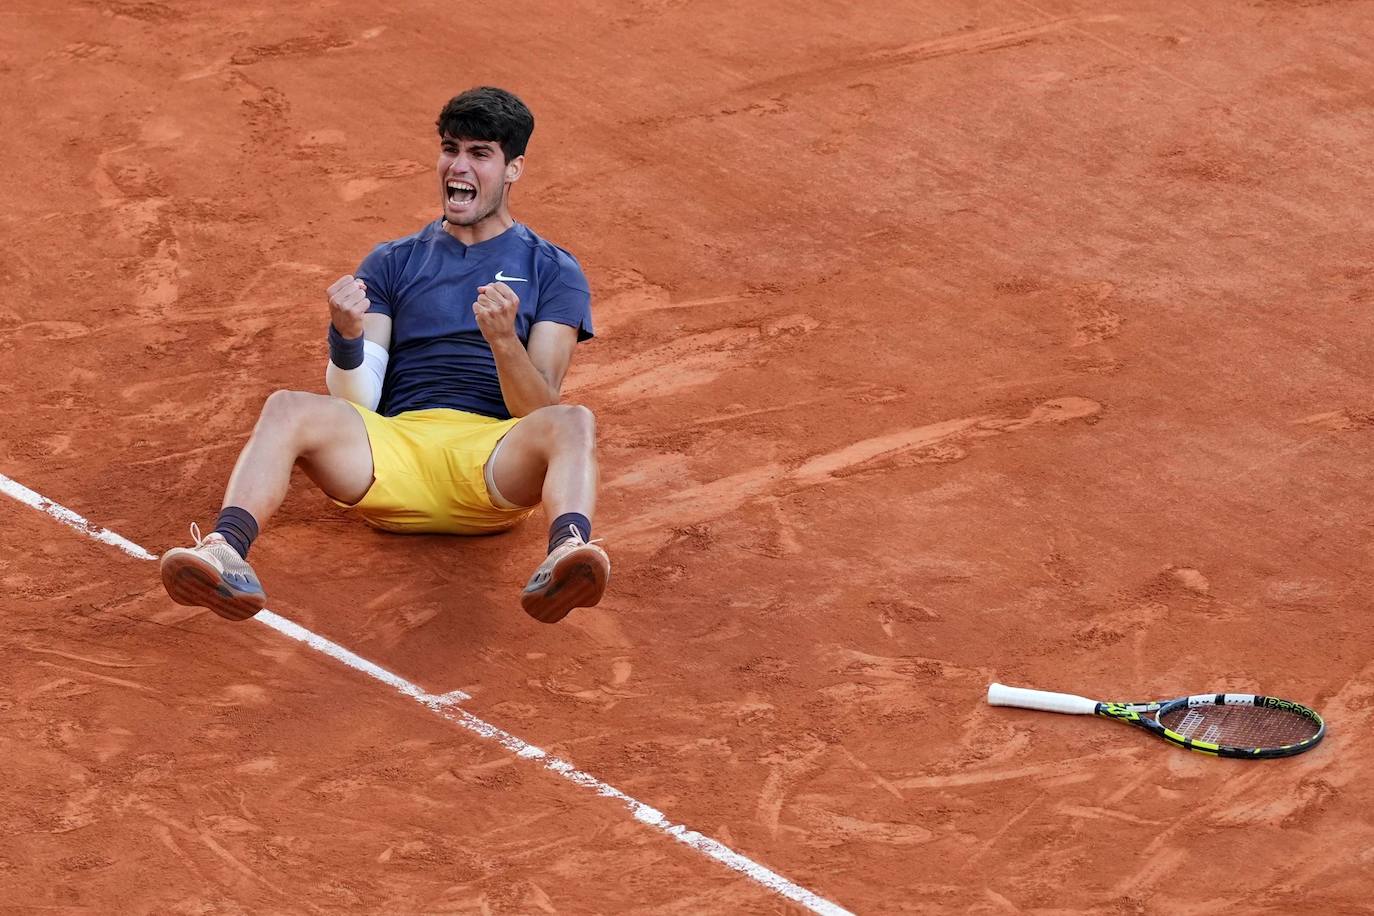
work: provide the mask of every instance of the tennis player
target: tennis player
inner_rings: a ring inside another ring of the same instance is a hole
[[[400,533],[488,534],[508,530],[543,505],[551,521],[547,553],[520,596],[523,608],[539,621],[558,622],[573,608],[597,605],[610,577],[610,558],[590,539],[598,478],[594,416],[586,407],[560,404],[560,390],[577,344],[593,336],[588,282],[574,257],[511,218],[510,189],[522,176],[534,116],[520,99],[501,89],[480,86],[452,98],[439,113],[437,179],[443,215],[415,234],[379,245],[364,259],[356,274],[341,277],[326,290],[330,315],[326,384],[331,396],[284,390],[270,395],[232,473],[214,531],[204,537],[193,523],[194,547],[170,549],[161,559],[161,578],[170,597],[179,604],[208,607],[227,619],[246,619],[265,607],[265,590],[246,560],[254,540],[285,498],[292,469],[297,464],[325,494],[375,528]]]

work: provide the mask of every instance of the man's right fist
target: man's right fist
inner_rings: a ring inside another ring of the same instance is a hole
[[[362,336],[364,327],[363,317],[370,307],[364,282],[350,275],[345,275],[329,287],[327,292],[332,324],[345,339],[355,339]]]

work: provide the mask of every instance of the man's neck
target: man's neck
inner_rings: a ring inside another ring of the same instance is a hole
[[[465,246],[471,246],[495,238],[514,225],[514,219],[506,209],[502,209],[472,226],[459,226],[445,220],[443,229]]]

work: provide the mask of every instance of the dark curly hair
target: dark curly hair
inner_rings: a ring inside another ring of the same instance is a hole
[[[436,122],[436,127],[441,138],[445,137],[498,142],[507,162],[525,153],[528,141],[534,129],[534,118],[528,107],[514,94],[496,87],[483,86],[466,90],[453,98],[445,105]]]

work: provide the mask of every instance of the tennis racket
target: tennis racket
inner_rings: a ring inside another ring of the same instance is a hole
[[[1080,715],[1098,715],[1140,727],[1173,744],[1213,756],[1250,759],[1292,756],[1314,748],[1325,736],[1326,726],[1321,716],[1311,708],[1280,698],[1247,694],[1201,694],[1169,700],[1138,703],[1102,702],[1076,695],[1013,687],[995,683],[988,686],[988,704]]]

